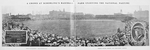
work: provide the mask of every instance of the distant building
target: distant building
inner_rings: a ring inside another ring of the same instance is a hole
[[[30,15],[11,15],[11,19],[14,21],[24,21],[32,19],[28,16]]]
[[[10,13],[5,13],[7,14],[2,14],[2,20],[3,22],[7,22],[11,20],[10,14],[11,15]]]
[[[117,15],[118,16],[119,14],[120,18],[122,16],[127,16],[132,17],[132,14],[131,13],[123,14],[122,11],[123,13],[122,8],[119,13],[114,13],[115,17]]]
[[[135,11],[133,15],[135,17],[149,17],[149,11],[147,10],[143,11],[142,10],[138,11]]]
[[[148,21],[149,21],[149,11],[147,10],[144,11],[140,10],[139,11],[135,11],[133,15],[133,17],[134,17],[141,20]]]
[[[2,14],[2,17],[3,19],[10,18],[9,16],[12,14],[9,13],[5,13],[7,14]]]
[[[130,14],[126,14],[118,13],[114,13],[114,15],[119,15],[128,16],[132,17],[134,15]]]
[[[76,13],[72,14],[74,15],[84,15],[84,13],[80,12]]]
[[[86,19],[93,19],[94,17],[94,15],[92,14],[86,14],[84,15]]]
[[[54,11],[49,11],[49,15],[52,17],[57,18],[70,18],[71,12],[65,12],[65,10],[61,11],[56,11],[52,10]]]

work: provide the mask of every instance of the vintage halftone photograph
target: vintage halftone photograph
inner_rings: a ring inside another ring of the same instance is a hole
[[[71,5],[67,4],[69,5],[53,5],[35,6],[31,5],[27,6],[2,6],[2,47],[50,47],[92,47],[111,46],[149,46],[149,6],[147,5],[81,5],[79,4],[75,5]]]

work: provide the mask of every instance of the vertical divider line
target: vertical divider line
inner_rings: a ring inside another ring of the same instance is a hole
[[[72,3],[71,8],[72,13],[70,15],[70,38],[74,38],[72,39],[76,38],[73,36],[76,36],[76,34],[75,31],[76,33],[75,27],[75,23],[74,19],[75,21],[74,16],[75,11],[76,13],[75,8],[76,10],[75,0],[72,1],[73,5]],[[74,44],[76,44],[75,42]]]

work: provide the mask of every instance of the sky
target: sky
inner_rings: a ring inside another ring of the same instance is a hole
[[[76,7],[72,7],[75,5],[50,5],[40,6],[31,5],[29,6],[3,6],[2,8],[2,12],[3,14],[7,13],[16,14],[30,14],[28,13],[35,14],[48,14],[50,10],[51,11],[54,10],[59,11],[63,11],[64,8],[66,10],[64,11],[71,12],[82,12],[86,14],[96,14],[94,15],[102,14],[100,15],[107,14],[105,15],[110,14],[119,13],[122,9],[122,13],[126,14],[129,13],[133,13],[134,11],[145,10],[149,10],[149,7],[145,5],[123,5],[125,6],[119,5],[76,5],[74,6]]]
[[[112,0],[114,1],[109,0],[108,2],[122,2],[122,1],[126,2],[130,2],[130,4],[124,5],[111,5],[113,4],[109,5],[95,5],[91,4],[91,5],[86,4],[82,5],[78,4],[75,5],[71,4],[64,4],[60,5],[62,4],[52,5],[29,5],[25,3],[32,2],[47,2],[45,1],[50,2],[73,2],[73,1],[73,0],[64,0],[63,1],[61,0],[18,0],[14,1],[2,0],[4,1],[0,3],[2,3],[1,5],[1,9],[3,14],[7,13],[16,14],[30,14],[28,13],[35,14],[48,14],[49,12],[50,11],[55,10],[57,11],[65,9],[65,11],[70,12],[82,12],[88,14],[96,14],[94,15],[101,14],[110,14],[119,13],[121,9],[122,11],[122,13],[134,13],[132,12],[137,11],[141,9],[144,10],[149,10],[149,6],[148,3],[150,3],[146,1],[142,1],[126,0],[121,0],[123,1],[117,0]],[[102,1],[96,0],[75,0],[74,1],[75,1],[78,2],[93,2],[91,1],[98,2],[106,2],[106,0],[100,0]]]
[[[69,5],[57,5],[43,6],[39,6],[32,5],[28,6],[3,6],[2,8],[2,12],[3,14],[7,13],[16,14],[29,14],[27,13],[36,14],[48,14],[50,10],[51,11],[54,10],[59,11],[63,11],[61,10],[65,9],[65,11],[70,12],[71,10],[71,6]]]
[[[123,5],[125,6],[119,5],[77,5],[76,10],[78,11],[76,12],[81,12],[93,14],[111,14],[118,13],[122,11],[122,13],[126,13],[125,14],[129,13],[133,13],[134,11],[145,10],[149,10],[148,6],[144,5]]]

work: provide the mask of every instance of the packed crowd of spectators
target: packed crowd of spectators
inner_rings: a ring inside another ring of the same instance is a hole
[[[89,38],[77,37],[78,36],[70,37],[66,37],[58,35],[51,33],[44,33],[38,30],[33,30],[29,28],[22,23],[6,22],[8,23],[3,23],[3,35],[5,34],[5,30],[27,30],[28,37],[27,44],[5,44],[4,35],[3,38],[3,46],[126,46],[124,45],[128,44],[128,42],[126,38],[125,37],[124,32],[123,32],[118,29],[118,32],[117,30],[115,35],[114,35],[102,37]]]

